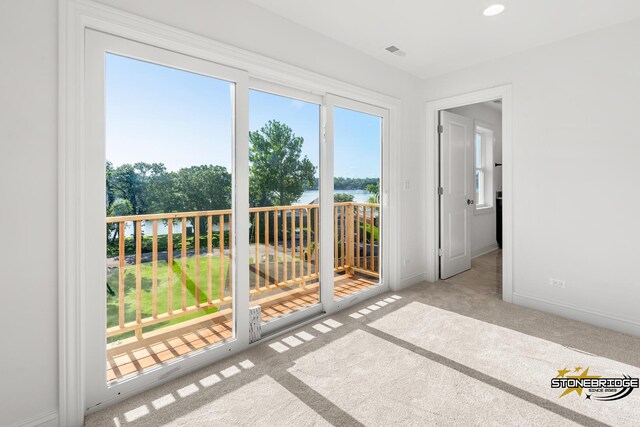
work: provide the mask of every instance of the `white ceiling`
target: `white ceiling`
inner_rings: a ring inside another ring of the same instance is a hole
[[[321,33],[378,59],[422,78],[431,77],[509,55],[566,38],[640,17],[640,0],[402,0],[249,0],[250,2],[317,32]],[[507,5],[504,13],[495,17],[484,17],[482,11],[494,2]],[[404,58],[384,51],[390,45],[398,46],[408,54]]]

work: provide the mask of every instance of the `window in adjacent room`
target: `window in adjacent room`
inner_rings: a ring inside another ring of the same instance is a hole
[[[494,135],[492,130],[482,126],[476,125],[474,140],[474,156],[475,178],[475,210],[481,210],[493,207],[493,147]]]

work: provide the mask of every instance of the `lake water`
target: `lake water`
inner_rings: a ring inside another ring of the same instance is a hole
[[[349,194],[354,196],[354,202],[366,203],[371,195],[372,194],[364,190],[335,190],[334,193],[342,193]],[[315,200],[319,197],[319,190],[310,190],[304,192],[300,198],[293,205],[309,204]]]
[[[366,203],[371,195],[372,194],[364,190],[335,190],[335,193],[346,193],[354,196],[354,202]],[[304,192],[301,196],[293,205],[301,205],[310,204],[319,197],[319,190],[310,190]],[[145,221],[142,230],[143,235],[150,236],[153,234],[152,221]],[[168,231],[166,221],[158,221],[158,235],[166,235]],[[181,235],[181,221],[178,220],[174,221],[173,232],[174,235]],[[125,228],[125,235],[128,237],[132,237],[134,232],[132,224],[128,222]],[[214,224],[213,228],[214,233],[218,231],[218,226]],[[225,224],[225,230],[228,230],[228,225]],[[188,220],[188,226],[191,226],[190,222]]]

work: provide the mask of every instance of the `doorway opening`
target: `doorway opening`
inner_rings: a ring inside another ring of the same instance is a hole
[[[438,232],[438,279],[448,283],[467,287],[477,292],[494,294],[502,298],[503,293],[502,284],[502,183],[502,131],[503,127],[502,98],[487,100],[444,109],[438,110],[438,197],[439,201]]]

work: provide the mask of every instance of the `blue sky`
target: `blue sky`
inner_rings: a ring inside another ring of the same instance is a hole
[[[115,55],[107,54],[106,61],[106,157],[116,165],[141,161],[164,163],[169,171],[189,166],[207,164],[221,165],[230,169],[232,158],[232,107],[233,85],[224,81],[188,72]],[[335,177],[380,177],[380,118],[336,107],[335,114]],[[320,106],[313,104],[252,90],[250,94],[249,127],[251,131],[259,130],[268,120],[275,119],[287,124],[296,135],[304,138],[303,152],[317,167],[319,163]]]

